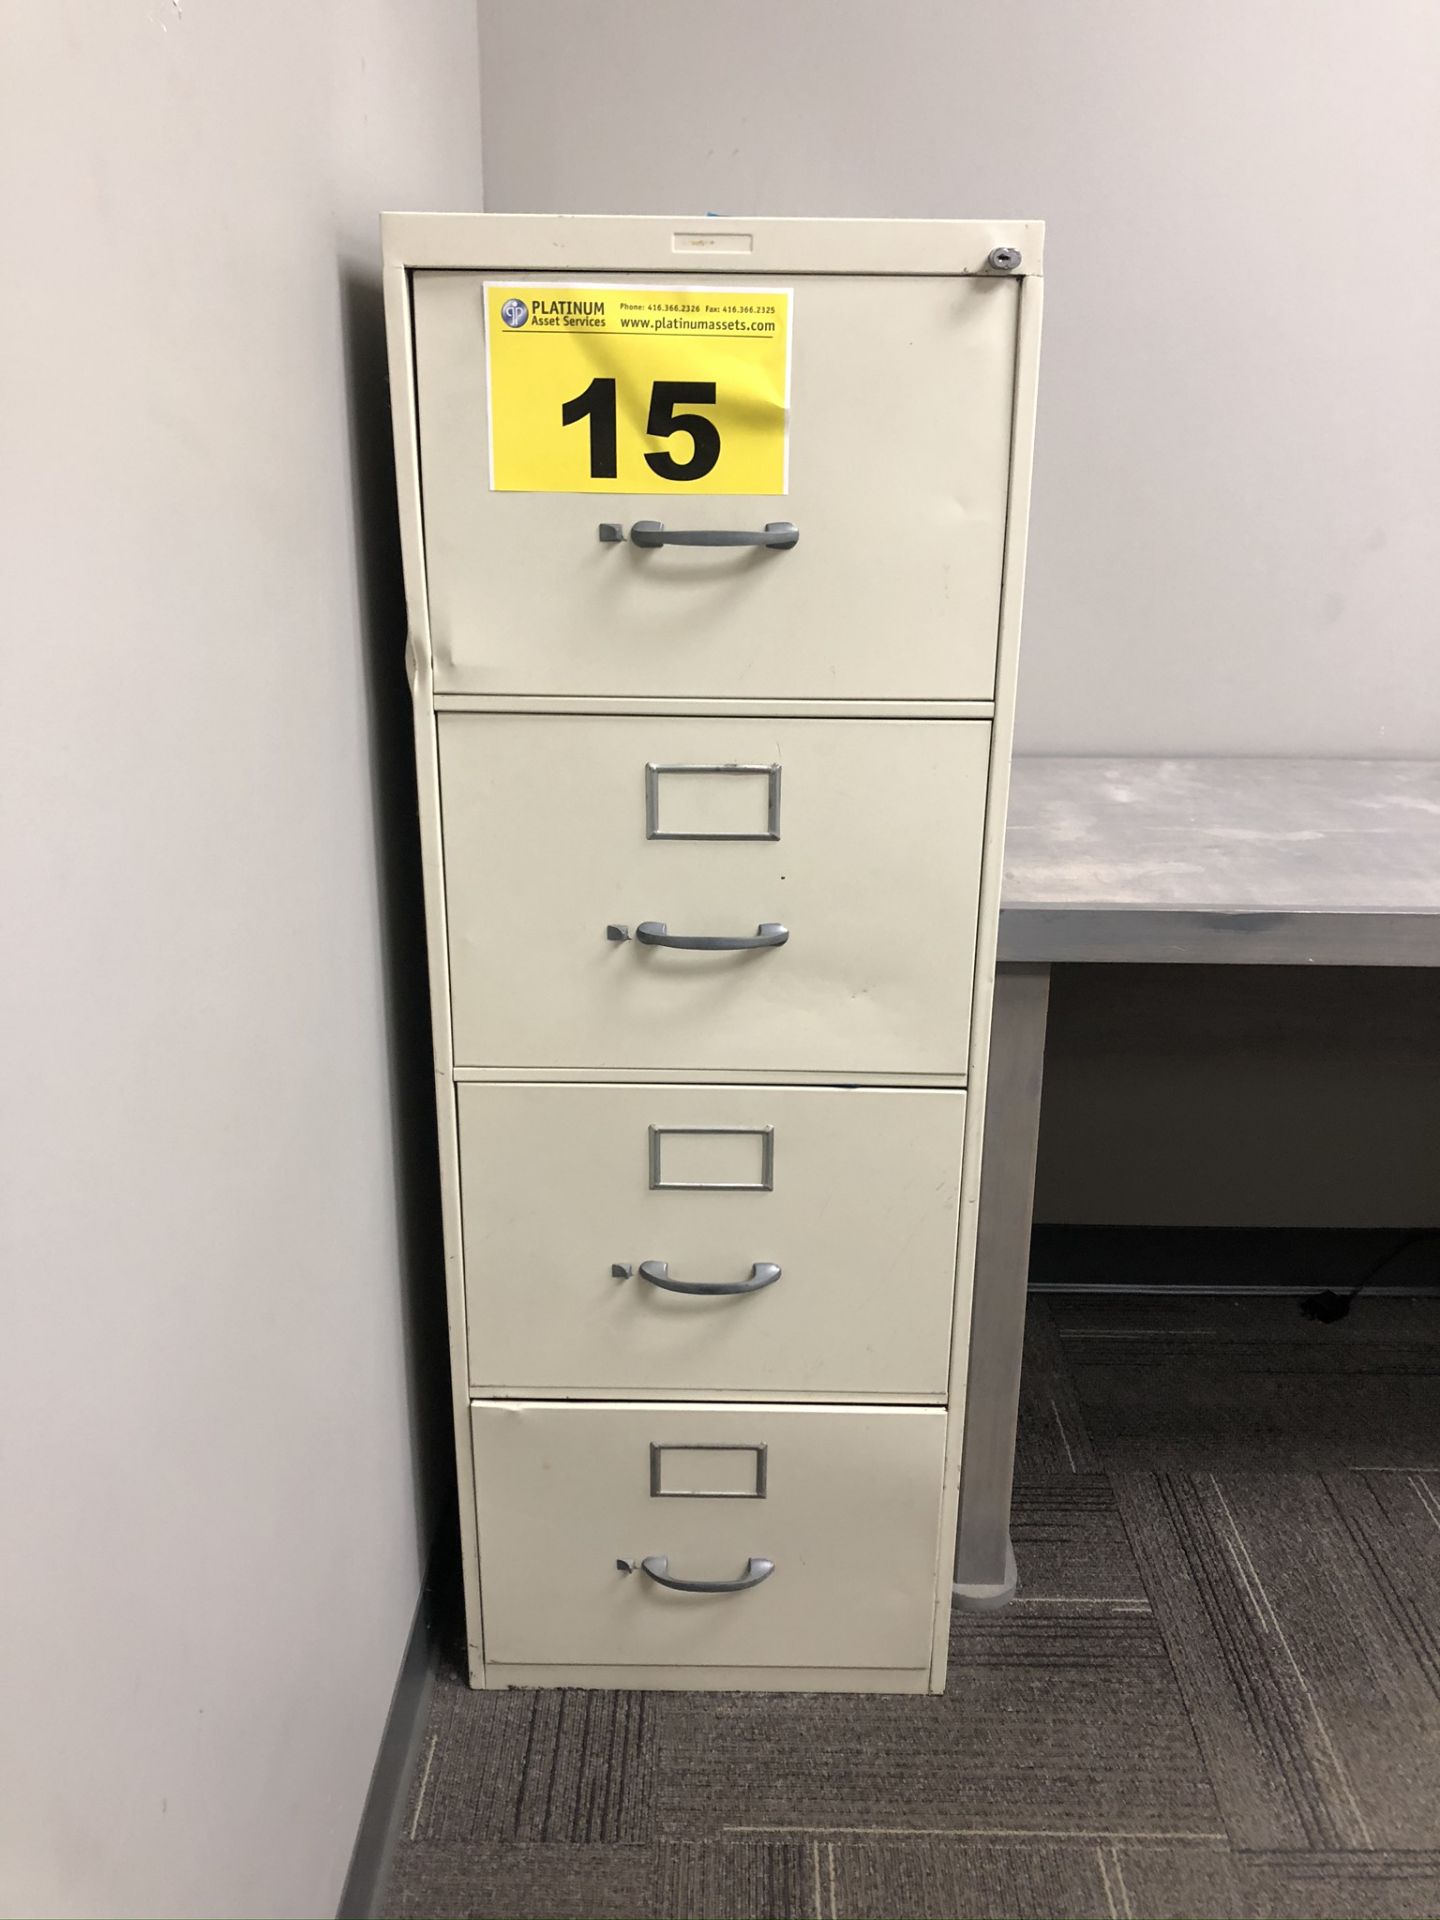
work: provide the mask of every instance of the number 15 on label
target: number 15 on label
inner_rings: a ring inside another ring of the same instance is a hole
[[[657,380],[652,384],[645,434],[653,438],[685,433],[691,437],[690,458],[679,461],[671,451],[645,452],[645,464],[663,481],[693,484],[713,472],[722,453],[721,435],[714,418],[695,412],[675,412],[683,402],[714,408],[718,402],[715,381],[678,381]],[[597,375],[583,392],[561,406],[561,420],[567,426],[589,421],[589,472],[591,479],[615,481],[619,473],[617,445],[617,379]]]

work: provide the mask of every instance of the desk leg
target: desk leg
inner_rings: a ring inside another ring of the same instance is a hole
[[[1016,1593],[1017,1577],[1009,1529],[1050,974],[1049,965],[1001,964],[997,970],[984,1138],[953,1596],[956,1607],[983,1611],[1005,1605]]]

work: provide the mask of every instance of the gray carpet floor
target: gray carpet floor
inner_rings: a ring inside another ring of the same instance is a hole
[[[998,1916],[1429,1920],[1440,1913],[1440,1300],[1367,1299],[1335,1326],[1306,1321],[1292,1299],[1065,1300],[1032,1308],[1013,1529],[1022,1592],[1005,1612],[954,1619],[948,1690],[942,1698],[559,1692],[470,1693],[453,1667],[440,1676],[389,1885],[386,1913],[434,1916],[847,1920]]]

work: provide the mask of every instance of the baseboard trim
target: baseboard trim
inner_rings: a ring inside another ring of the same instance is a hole
[[[1176,1297],[1237,1298],[1268,1297],[1294,1298],[1307,1297],[1315,1290],[1313,1283],[1275,1285],[1204,1283],[1191,1284],[1075,1282],[1031,1282],[1027,1292],[1039,1296],[1116,1296],[1156,1298]],[[1396,1286],[1372,1285],[1364,1289],[1365,1298],[1434,1298],[1440,1295],[1440,1286],[1418,1284]]]
[[[1201,1228],[1069,1226],[1044,1222],[1032,1231],[1029,1290],[1038,1295],[1304,1297],[1326,1288],[1345,1293],[1362,1283],[1365,1297],[1433,1297],[1440,1289],[1440,1228]]]
[[[407,1802],[408,1789],[427,1722],[435,1675],[434,1554],[421,1590],[377,1754],[337,1914],[337,1920],[372,1920],[378,1915]]]

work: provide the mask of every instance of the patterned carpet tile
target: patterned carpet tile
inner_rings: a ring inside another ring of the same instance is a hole
[[[1440,1590],[1424,1536],[1409,1537],[1410,1564],[1394,1549],[1396,1488],[1388,1488],[1389,1515],[1366,1494],[1363,1475],[1328,1479],[1315,1475],[1117,1475],[1117,1494],[1228,1830],[1236,1845],[1249,1848],[1370,1849],[1431,1844],[1440,1824],[1440,1697],[1436,1690],[1435,1633]]]
[[[1022,1582],[1014,1610],[1085,1601],[1145,1608],[1149,1603],[1108,1475],[1089,1473],[1016,1481],[1011,1533]]]
[[[988,1920],[1000,1914],[1018,1920],[1046,1920],[1057,1913],[1078,1920],[1114,1920],[1123,1910],[1113,1848],[1094,1843],[1053,1844],[937,1839],[907,1841],[825,1843],[818,1859],[820,1903],[814,1910],[821,1920],[868,1920]]]
[[[1427,1475],[1381,1471],[1328,1476],[1325,1483],[1339,1525],[1343,1527],[1365,1567],[1375,1595],[1387,1614],[1387,1633],[1400,1636],[1425,1680],[1416,1698],[1432,1700],[1440,1693],[1440,1472]]]
[[[1034,1302],[1027,1317],[1020,1398],[1015,1472],[1017,1480],[1031,1482],[1096,1472],[1102,1466],[1091,1443],[1084,1415],[1051,1308],[1044,1302]]]
[[[646,1693],[573,1689],[472,1692],[458,1672],[449,1671],[437,1683],[428,1732],[416,1778],[407,1828],[417,1840],[471,1844],[489,1841],[632,1842],[648,1839],[652,1832],[651,1757],[647,1720],[653,1696]]]
[[[1440,1299],[1364,1299],[1347,1319],[1328,1325],[1304,1317],[1294,1299],[1052,1302],[1047,1309],[1096,1465],[1115,1470],[1324,1472],[1367,1464],[1415,1469],[1440,1465]]]
[[[1357,1410],[1350,1380],[1332,1376],[1236,1375],[1221,1361],[1189,1378],[1183,1394],[1167,1397],[1156,1378],[1128,1372],[1097,1382],[1094,1373],[1079,1374],[1087,1401],[1087,1420],[1097,1453],[1112,1471],[1171,1470],[1325,1472],[1365,1463],[1417,1469],[1436,1466],[1435,1406],[1440,1394],[1440,1374],[1392,1380],[1384,1409]]]
[[[427,1920],[581,1920],[660,1920],[666,1911],[658,1899],[661,1877],[658,1850],[655,1846],[467,1843],[401,1840],[387,1889],[384,1913]]]
[[[1236,1870],[1236,1857],[1223,1846],[1140,1846],[1118,1843],[1100,1849],[1106,1873],[1106,1920],[1257,1920]]]
[[[1277,1853],[1236,1857],[1234,1873],[1241,1904],[1236,1910],[1257,1920],[1432,1920],[1440,1911],[1440,1850],[1360,1855],[1349,1853]]]
[[[1321,1851],[1228,1853],[1220,1849],[1119,1847],[1105,1850],[1114,1905],[1100,1908],[1106,1920],[1432,1920],[1440,1911],[1440,1854],[1435,1851],[1368,1853]],[[1078,1910],[1053,1908],[1052,1915]]]
[[[834,1837],[930,1830],[961,1837],[1030,1833],[1038,1837],[1075,1831],[1223,1837],[1223,1827],[1162,1639],[1147,1612],[1083,1602],[960,1618],[953,1629],[950,1681],[944,1698],[816,1695],[666,1695],[652,1703],[658,1743],[654,1766],[657,1818],[661,1834]]]
[[[1333,1490],[1352,1476],[1304,1476],[1290,1481],[1251,1475],[1216,1479],[1212,1488],[1225,1505],[1226,1547],[1265,1635],[1266,1657],[1289,1688],[1305,1744],[1315,1748],[1317,1771],[1328,1772],[1344,1844],[1379,1849],[1423,1847],[1435,1842],[1440,1814],[1440,1526],[1432,1525],[1425,1563],[1391,1565],[1376,1543],[1348,1523]],[[1363,1501],[1355,1500],[1351,1513],[1368,1519]]]
[[[398,1916],[446,1916],[456,1920],[1238,1920],[1432,1920],[1440,1911],[1440,1851],[1232,1853],[1204,1842],[1173,1845],[1079,1839],[1039,1842],[916,1836],[904,1839],[747,1840],[615,1845],[417,1843],[397,1856],[385,1912]]]
[[[812,1920],[825,1909],[819,1846],[796,1839],[742,1838],[717,1842],[675,1842],[659,1848],[654,1913],[661,1920],[756,1920]]]

